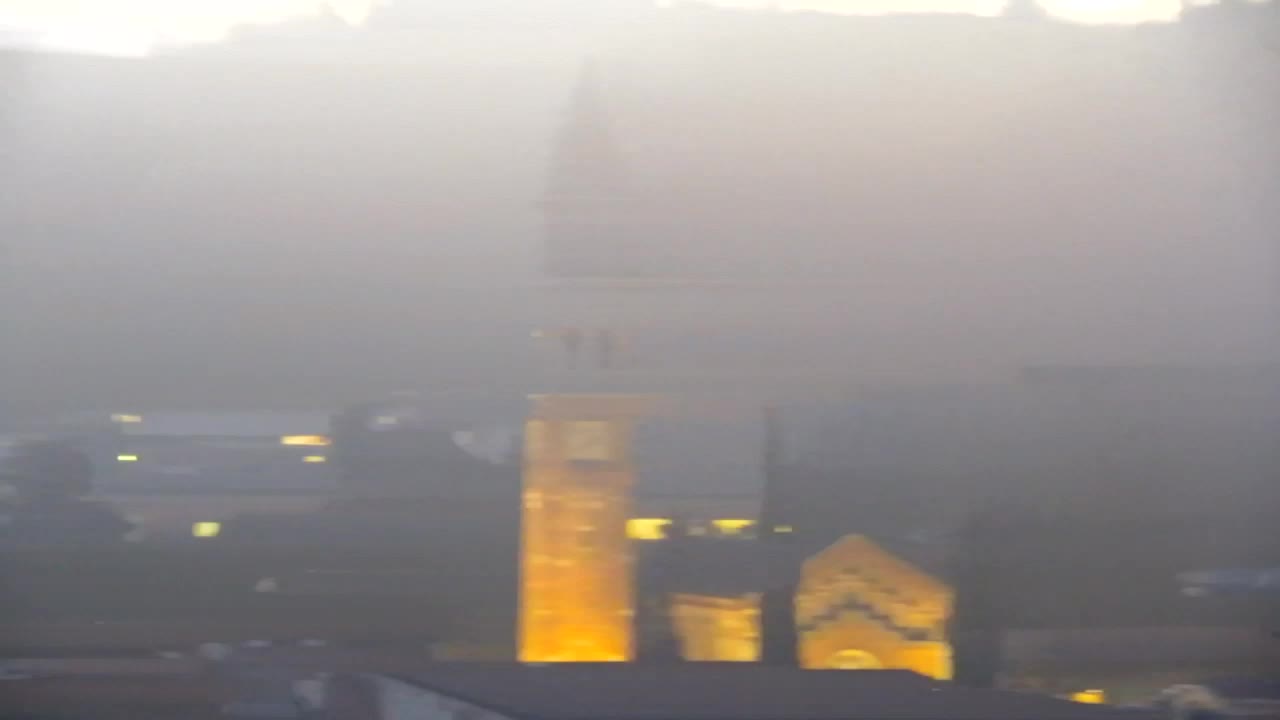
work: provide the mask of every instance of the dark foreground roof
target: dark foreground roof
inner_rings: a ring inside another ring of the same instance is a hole
[[[700,663],[661,667],[626,664],[530,666],[455,665],[437,666],[401,677],[416,685],[521,720],[980,720],[1120,720],[1147,717],[1141,712],[1073,703],[1037,695],[965,688],[903,671],[803,671],[733,663]]]

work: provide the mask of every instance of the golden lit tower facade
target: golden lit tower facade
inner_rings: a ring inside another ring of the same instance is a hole
[[[634,613],[631,547],[626,531],[635,472],[631,449],[632,424],[649,403],[642,397],[599,395],[548,395],[532,397],[533,406],[526,427],[524,469],[519,626],[519,658],[525,662],[626,661],[633,656],[632,621]]]

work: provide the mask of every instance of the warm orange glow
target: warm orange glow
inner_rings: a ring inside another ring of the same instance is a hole
[[[630,450],[631,419],[639,407],[624,397],[602,396],[535,396],[533,417],[526,423],[522,536],[519,659],[524,662],[625,661],[632,656],[632,546],[627,534],[634,470]]]
[[[811,558],[805,564],[796,604],[796,617],[802,666],[815,669],[906,669],[939,679],[951,678],[951,650],[945,636],[945,622],[950,613],[951,591],[946,585],[859,536],[849,536]],[[671,613],[684,658],[693,661],[749,661],[759,659],[759,596],[754,594],[732,597],[679,594],[672,598]]]
[[[749,594],[737,597],[723,597],[688,594],[678,594],[673,597],[670,610],[675,631],[680,638],[682,658],[689,661],[753,662],[759,660],[760,650],[759,627],[759,595]]]
[[[811,668],[851,668],[878,664],[886,668],[911,670],[938,679],[950,679],[952,673],[951,650],[946,634],[946,622],[951,613],[952,590],[944,583],[860,536],[849,535],[806,561],[796,599],[796,616],[800,638],[799,646],[802,665]]]
[[[281,445],[290,446],[317,447],[326,447],[332,444],[331,438],[321,435],[287,435],[280,438]]]
[[[1106,694],[1104,690],[1098,689],[1087,689],[1071,694],[1070,699],[1075,702],[1087,704],[1104,704],[1106,701]]]
[[[830,669],[849,670],[860,670],[883,669],[884,665],[878,657],[869,652],[859,649],[843,649],[833,655],[829,663]]]

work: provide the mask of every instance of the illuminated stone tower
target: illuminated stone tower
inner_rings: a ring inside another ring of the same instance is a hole
[[[631,548],[625,532],[635,472],[631,449],[632,425],[651,403],[642,397],[599,395],[536,395],[526,429],[523,500],[518,657],[525,662],[626,661],[633,656],[632,619],[634,612]]]

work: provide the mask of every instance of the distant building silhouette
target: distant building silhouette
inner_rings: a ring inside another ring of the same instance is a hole
[[[7,541],[11,544],[45,546],[79,545],[100,546],[123,541],[131,525],[105,504],[83,499],[91,491],[92,465],[87,455],[64,443],[40,441],[19,446],[6,461],[3,469],[7,482],[16,490],[16,496],[4,511],[6,521],[0,528],[0,543]]]

